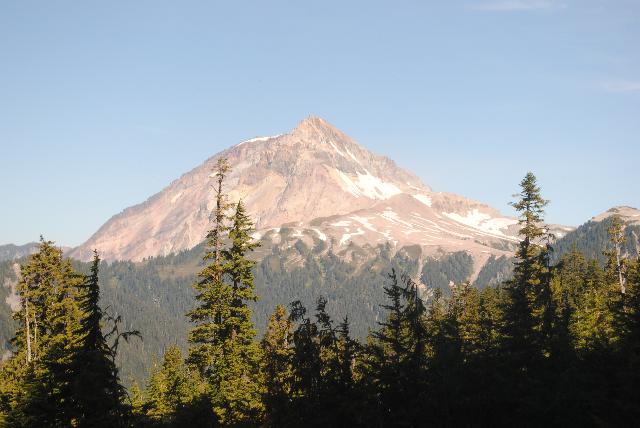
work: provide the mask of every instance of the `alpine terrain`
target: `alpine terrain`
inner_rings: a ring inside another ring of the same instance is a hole
[[[69,256],[83,260],[89,260],[95,247],[104,259],[139,261],[147,257],[166,255],[194,247],[202,241],[210,225],[209,218],[213,205],[212,170],[219,156],[227,157],[233,169],[228,181],[228,192],[231,200],[243,199],[256,224],[256,236],[279,244],[301,240],[309,245],[322,241],[336,252],[352,243],[361,246],[373,246],[389,242],[397,249],[417,243],[425,256],[462,251],[468,252],[474,258],[474,277],[491,256],[511,255],[517,240],[517,221],[484,204],[451,193],[435,192],[415,175],[400,168],[391,159],[371,153],[351,138],[321,118],[308,117],[289,133],[246,140],[212,157],[143,203],[126,209],[112,218],[85,243],[71,252]],[[572,228],[556,227],[556,235],[561,236]]]

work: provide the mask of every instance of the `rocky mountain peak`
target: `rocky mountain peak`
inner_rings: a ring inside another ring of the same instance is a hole
[[[317,142],[326,143],[331,140],[351,140],[348,136],[322,118],[314,116],[309,116],[300,122],[296,128],[292,131],[291,135],[299,139],[310,142]]]
[[[146,257],[164,255],[193,247],[202,242],[210,226],[210,215],[215,197],[212,188],[212,170],[218,157],[227,156],[232,168],[227,184],[227,191],[231,200],[243,199],[259,231],[275,230],[286,224],[298,224],[302,236],[308,228],[314,236],[331,236],[339,247],[353,241],[375,244],[385,241],[399,244],[412,243],[439,248],[467,248],[470,242],[479,242],[476,254],[495,254],[494,249],[484,243],[495,240],[511,242],[514,220],[501,217],[498,212],[485,205],[455,195],[433,192],[415,175],[401,168],[388,158],[370,152],[334,126],[319,117],[309,116],[289,133],[246,140],[214,156],[173,182],[163,190],[142,203],[126,209],[109,220],[86,242],[71,252],[71,256],[80,259],[89,259],[94,248],[98,249],[105,260],[140,260]],[[334,222],[315,221],[322,218],[336,218]]]

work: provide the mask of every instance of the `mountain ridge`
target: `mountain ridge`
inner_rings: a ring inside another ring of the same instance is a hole
[[[228,178],[227,191],[231,201],[243,199],[260,232],[278,228],[287,223],[295,223],[304,228],[319,230],[318,236],[329,235],[337,240],[337,247],[346,244],[350,238],[374,244],[381,241],[381,236],[397,244],[418,243],[432,249],[453,250],[470,245],[475,258],[484,259],[486,254],[503,255],[505,247],[517,240],[516,219],[504,216],[497,210],[483,203],[445,192],[435,192],[414,174],[401,168],[392,159],[370,152],[346,134],[319,117],[309,116],[288,133],[245,140],[209,158],[143,202],[128,208],[111,218],[83,244],[72,251],[69,256],[83,260],[90,259],[93,248],[97,248],[106,260],[129,260],[138,261],[150,256],[165,255],[193,247],[203,240],[209,225],[209,216],[212,208],[213,192],[210,183],[215,162],[221,156],[227,157],[233,169]],[[345,225],[363,210],[368,211],[369,216],[377,221],[377,227],[367,223]],[[320,222],[319,228],[310,226],[318,218],[343,216],[343,227]],[[388,200],[393,209],[384,205]]]

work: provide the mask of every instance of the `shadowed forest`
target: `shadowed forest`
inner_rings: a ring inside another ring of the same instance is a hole
[[[625,224],[615,215],[609,225],[605,252],[584,254],[575,247],[559,252],[543,221],[546,202],[533,174],[525,175],[513,206],[519,214],[520,238],[510,279],[480,288],[461,281],[444,290],[429,283],[440,279],[420,277],[389,267],[379,323],[371,325],[365,340],[356,340],[348,317],[332,320],[324,297],[310,307],[297,300],[276,305],[267,321],[263,338],[258,336],[251,304],[260,298],[255,288],[256,262],[249,256],[260,244],[252,239],[253,223],[241,201],[229,201],[223,189],[230,166],[221,158],[215,174],[216,203],[204,250],[202,269],[193,281],[194,299],[186,315],[190,325],[186,353],[178,346],[170,347],[150,372],[146,383],[125,388],[118,369],[118,351],[123,342],[144,340],[145,332],[133,328],[109,307],[101,307],[98,251],[87,275],[79,272],[52,242],[41,240],[39,251],[22,262],[17,290],[21,309],[13,313],[15,325],[11,357],[0,365],[0,427],[329,427],[632,426],[640,417],[640,258],[625,251]]]

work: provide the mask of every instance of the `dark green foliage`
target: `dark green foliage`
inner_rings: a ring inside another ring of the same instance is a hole
[[[362,416],[362,395],[358,388],[353,369],[359,350],[359,344],[350,337],[348,320],[346,318],[337,328],[326,310],[327,300],[319,298],[316,306],[315,321],[308,316],[306,308],[298,301],[291,303],[290,322],[296,325],[291,335],[291,343],[289,347],[288,362],[289,369],[283,378],[287,385],[289,405],[286,411],[279,415],[279,423],[276,425],[269,419],[273,426],[286,427],[306,426],[311,427],[361,427]]]
[[[552,256],[552,262],[557,263],[560,259],[562,255],[575,249],[581,253],[588,259],[596,259],[600,264],[604,265],[605,261],[605,256],[602,251],[609,247],[609,237],[608,230],[611,226],[614,217],[610,217],[598,222],[590,221],[580,226],[576,229],[568,233],[554,244],[554,252]],[[625,241],[622,251],[628,258],[634,258],[639,256],[638,252],[637,237],[640,236],[640,225],[627,225],[625,229]]]
[[[83,313],[79,330],[80,337],[77,351],[72,364],[74,375],[71,392],[74,396],[77,427],[112,427],[123,426],[129,412],[123,404],[127,393],[121,384],[115,361],[120,340],[128,341],[130,336],[140,336],[137,331],[119,332],[120,319],[107,316],[100,306],[99,268],[100,260],[96,251],[91,269],[83,285],[80,307]],[[102,330],[108,320],[110,331],[105,335]],[[114,342],[111,346],[106,340],[111,337]]]
[[[464,251],[444,255],[439,258],[428,258],[423,266],[420,280],[430,288],[439,289],[447,296],[450,292],[450,283],[461,283],[468,280],[473,271],[474,261],[470,254]]]
[[[476,280],[473,285],[481,289],[491,286],[495,286],[511,278],[513,274],[513,259],[503,256],[496,258],[495,256],[491,256],[487,261],[480,271]]]
[[[242,201],[238,202],[232,215],[227,214],[228,206],[223,189],[224,179],[230,170],[225,158],[220,158],[217,163],[216,178],[216,207],[213,213],[214,225],[207,235],[207,245],[203,260],[206,264],[198,274],[198,281],[192,285],[196,293],[196,306],[186,314],[194,326],[189,333],[189,349],[188,364],[202,379],[216,420],[222,424],[232,426],[254,426],[262,416],[261,386],[259,376],[260,349],[254,338],[256,334],[252,319],[252,311],[248,304],[256,301],[253,270],[256,262],[247,256],[260,245],[252,239],[253,223],[247,214]]]
[[[606,256],[599,260],[583,256],[576,245],[553,252],[541,220],[545,203],[532,174],[526,174],[516,209],[521,213],[521,236],[511,278],[508,258],[491,258],[473,286],[468,282],[473,262],[465,252],[429,259],[421,269],[421,249],[407,246],[394,254],[389,246],[367,247],[349,246],[336,256],[319,241],[314,247],[299,241],[291,248],[267,248],[259,264],[246,257],[256,245],[250,238],[252,224],[240,203],[227,223],[210,234],[204,260],[198,260],[203,248],[141,263],[75,264],[76,270],[51,243],[43,241],[39,252],[24,262],[18,290],[26,302],[14,315],[13,357],[0,366],[0,426],[44,426],[237,427],[242,426],[291,427],[634,426],[640,415],[640,261],[626,245],[629,229],[609,223],[609,241],[600,248]],[[144,393],[135,383],[127,397],[119,383],[113,340],[128,336],[107,312],[124,307],[134,312],[152,332],[151,349],[138,348],[140,362],[150,353],[163,354],[161,362],[153,366]],[[183,357],[184,324],[171,323],[175,306],[192,307],[195,296],[198,304],[189,314],[194,322],[189,359]],[[272,302],[293,300],[289,317],[283,306],[276,306],[261,343],[256,342],[253,315],[262,326]],[[366,345],[351,337],[351,330],[361,330],[357,337],[369,326]],[[201,271],[194,293],[184,286],[197,270]],[[11,265],[0,263],[0,274],[12,277]],[[430,288],[411,280],[421,273]],[[307,314],[308,301],[315,304],[315,314]],[[103,299],[114,303],[112,309],[103,309]]]
[[[165,349],[175,342],[181,349],[186,350],[186,339],[189,323],[183,314],[192,307],[194,293],[190,285],[196,272],[203,266],[201,258],[205,245],[199,245],[194,249],[163,257],[150,258],[140,263],[126,262],[101,263],[100,276],[102,306],[124,316],[124,329],[136,328],[144,333],[144,340],[121,344],[117,360],[123,382],[130,386],[134,380],[143,383],[154,359],[162,358]],[[371,259],[361,266],[344,260],[331,253],[322,253],[322,240],[299,265],[285,265],[284,260],[293,254],[277,248],[264,248],[267,254],[255,268],[256,293],[262,298],[252,306],[256,329],[261,334],[265,331],[266,321],[275,305],[297,299],[312,307],[319,296],[326,296],[328,303],[328,310],[333,318],[340,319],[348,314],[353,336],[362,340],[367,336],[369,329],[385,316],[379,305],[384,301],[383,284],[391,267],[414,276],[419,263],[410,255],[393,255],[390,248],[381,246],[371,250]],[[513,261],[506,257],[491,257],[474,283],[475,287],[495,286],[510,277],[513,269]],[[588,242],[597,238],[589,232],[576,236],[571,233],[554,243],[554,264],[564,254],[571,251],[575,242],[577,248],[591,248]],[[8,339],[13,336],[14,329],[9,307],[3,303],[0,307],[0,348],[9,349]],[[0,282],[15,278],[9,262],[0,262]],[[605,235],[599,247],[588,251],[604,261],[602,253],[606,248],[606,226],[596,228]],[[74,269],[83,273],[89,273],[90,263],[73,262]],[[0,296],[5,296],[9,289],[0,286]]]
[[[0,361],[9,356],[10,342],[11,338],[13,337],[16,325],[12,317],[12,310],[8,303],[8,299],[11,292],[11,285],[17,283],[17,279],[13,270],[12,263],[4,263],[0,263]]]
[[[112,427],[125,426],[129,421],[127,408],[124,403],[125,391],[119,382],[115,359],[118,341],[136,333],[118,331],[118,319],[114,320],[112,332],[114,344],[109,346],[102,331],[103,312],[99,305],[98,265],[100,260],[95,256],[90,275],[86,277],[75,272],[69,261],[64,259],[61,250],[42,238],[38,251],[20,266],[20,276],[16,289],[21,298],[20,310],[12,314],[18,326],[12,342],[16,354],[0,368],[0,415],[5,415],[8,426],[25,427],[68,427]]]
[[[261,343],[263,358],[261,364],[261,374],[264,385],[263,398],[265,409],[265,425],[272,427],[280,427],[284,425],[288,418],[290,399],[293,383],[292,355],[293,351],[291,345],[293,337],[293,325],[284,306],[278,305],[270,318],[265,335]]]

